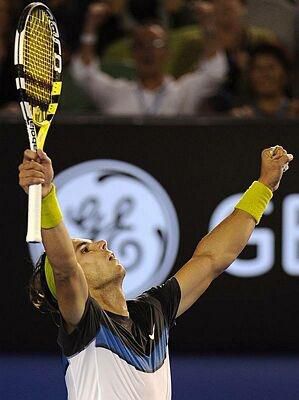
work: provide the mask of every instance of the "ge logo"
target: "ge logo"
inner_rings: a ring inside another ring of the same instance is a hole
[[[112,160],[96,160],[85,162],[72,167],[59,174],[55,179],[58,195],[65,221],[71,236],[95,240],[106,239],[109,247],[127,270],[124,287],[127,298],[134,297],[151,287],[162,283],[168,276],[174,264],[178,250],[179,238],[179,228],[177,216],[173,205],[169,197],[163,188],[153,177],[143,170],[133,165],[123,162]]]

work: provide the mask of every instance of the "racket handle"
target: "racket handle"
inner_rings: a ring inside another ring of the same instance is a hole
[[[26,241],[29,243],[39,243],[42,241],[41,234],[41,206],[42,192],[42,188],[41,184],[37,185],[29,185],[28,208],[28,219],[27,232]]]

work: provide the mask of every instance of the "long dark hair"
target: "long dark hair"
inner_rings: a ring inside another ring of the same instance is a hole
[[[34,267],[33,273],[30,279],[29,284],[29,294],[30,300],[34,307],[43,313],[51,313],[54,318],[54,314],[59,314],[58,304],[56,299],[53,296],[50,291],[46,280],[45,271],[45,265],[46,253],[43,253],[39,259]],[[56,319],[54,321],[56,324]]]

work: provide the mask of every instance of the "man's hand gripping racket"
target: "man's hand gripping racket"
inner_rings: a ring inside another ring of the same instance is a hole
[[[45,152],[39,149],[35,151],[29,149],[24,152],[23,162],[19,167],[19,184],[28,195],[31,185],[41,185],[42,189],[42,197],[45,197],[50,191],[52,187],[52,183],[54,175],[51,159],[47,156]]]

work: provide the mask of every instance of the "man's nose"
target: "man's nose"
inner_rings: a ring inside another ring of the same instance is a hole
[[[98,247],[103,250],[107,249],[107,241],[105,240],[101,240],[97,242],[96,241],[97,247]]]

